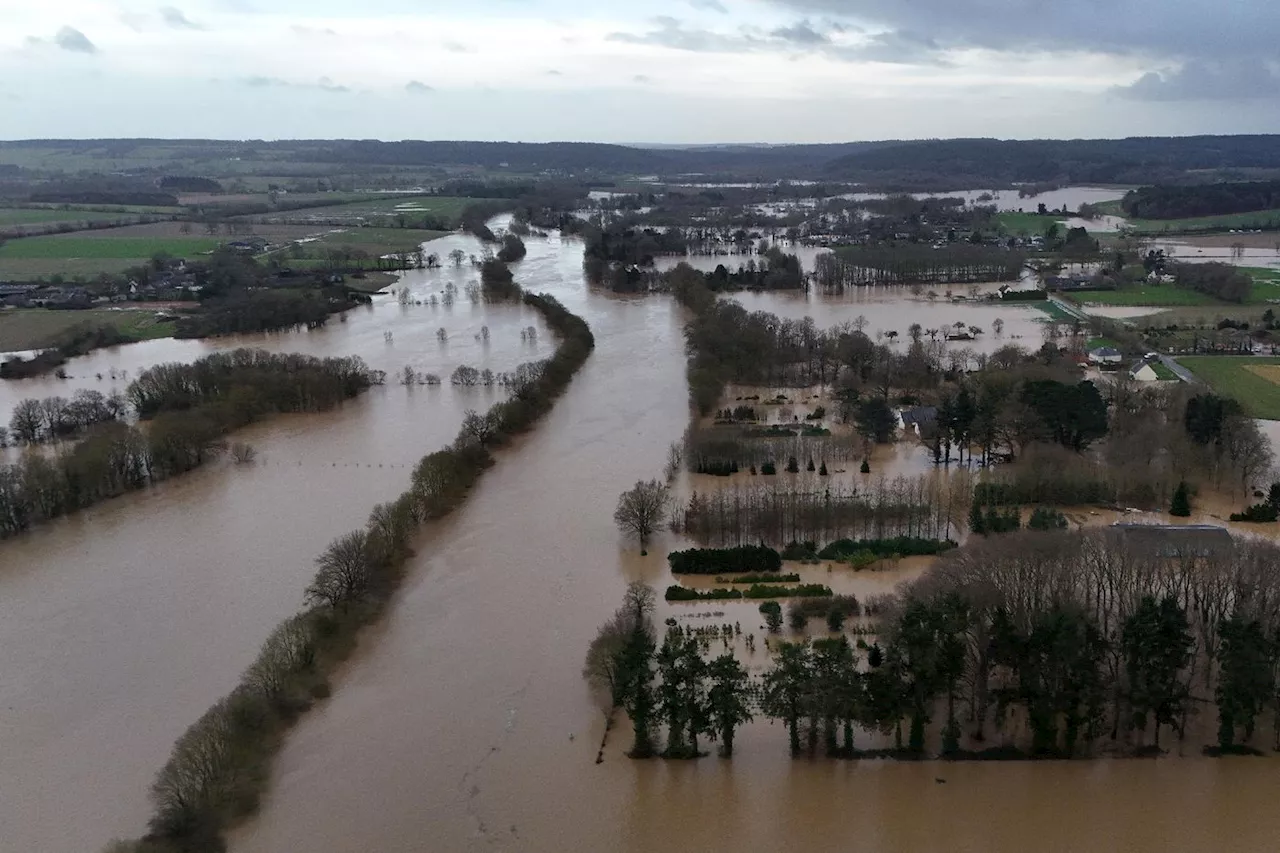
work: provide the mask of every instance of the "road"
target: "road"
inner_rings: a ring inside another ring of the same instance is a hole
[[[1200,384],[1200,381],[1187,369],[1181,365],[1171,356],[1164,354],[1160,354],[1159,357],[1162,363],[1169,369],[1177,375],[1180,380],[1192,384]]]

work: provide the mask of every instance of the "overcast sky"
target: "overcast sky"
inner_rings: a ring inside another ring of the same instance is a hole
[[[127,0],[0,0],[0,138],[160,136],[164,137],[581,140],[617,142],[793,142],[962,136],[1077,137],[1280,131],[1280,0],[662,0],[584,3],[579,0],[176,0],[173,5]]]

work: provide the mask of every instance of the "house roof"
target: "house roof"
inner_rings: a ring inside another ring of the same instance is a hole
[[[1121,352],[1113,347],[1107,346],[1102,346],[1090,351],[1090,356],[1103,357],[1116,357],[1121,356]]]
[[[1127,542],[1145,550],[1149,549],[1161,556],[1171,557],[1194,556],[1207,556],[1228,551],[1234,547],[1234,541],[1227,528],[1206,524],[1173,525],[1130,523],[1115,523],[1112,528],[1121,532]]]
[[[901,410],[900,416],[904,425],[922,424],[929,423],[936,421],[937,415],[937,408],[930,406],[920,406]]]

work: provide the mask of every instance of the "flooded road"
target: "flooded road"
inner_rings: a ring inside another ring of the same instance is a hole
[[[791,761],[782,728],[759,720],[741,732],[733,762],[633,763],[622,755],[631,738],[625,725],[611,733],[603,764],[594,764],[604,718],[579,675],[586,646],[631,579],[667,585],[666,551],[686,544],[665,533],[644,559],[618,536],[611,519],[618,492],[658,474],[687,421],[681,310],[667,297],[622,297],[589,289],[582,283],[580,243],[533,240],[515,275],[530,290],[551,292],[593,326],[597,349],[539,427],[507,448],[462,509],[423,535],[394,604],[334,680],[335,692],[289,733],[259,815],[230,838],[233,853],[465,851],[739,850],[1062,851],[1272,850],[1280,833],[1274,764],[1261,760],[992,764]],[[0,779],[0,849],[81,852],[144,829],[147,788],[177,735],[232,684],[276,622],[299,606],[315,554],[334,536],[361,522],[374,503],[399,493],[418,457],[451,439],[464,408],[487,406],[484,389],[403,387],[390,382],[331,414],[273,420],[243,434],[262,454],[252,468],[218,464],[0,545]],[[356,354],[392,374],[406,363],[446,375],[459,361],[483,366],[471,307],[455,305],[451,326],[425,306],[402,307],[386,299],[319,333],[280,336],[273,348],[339,355]],[[533,322],[520,309],[484,308],[494,370],[525,359],[517,330]],[[759,636],[759,618],[751,603],[710,602],[659,608],[683,620],[736,621]],[[850,575],[833,584],[863,596],[885,591],[921,567],[907,560],[894,570]],[[411,288],[424,294],[469,271],[412,273]],[[903,333],[922,304],[893,303]],[[441,324],[451,329],[447,354],[434,338]],[[758,672],[765,664],[763,642],[749,665]],[[555,343],[543,333],[536,354],[548,355]],[[833,322],[820,304],[812,313],[820,326]],[[431,246],[444,255],[461,236]],[[72,376],[97,373],[73,361]],[[129,347],[110,357],[136,358]]]

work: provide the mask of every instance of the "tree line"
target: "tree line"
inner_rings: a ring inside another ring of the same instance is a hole
[[[1147,537],[1119,530],[1023,535],[986,541],[949,554],[887,607],[874,606],[872,640],[852,643],[846,635],[777,643],[771,668],[758,680],[747,675],[730,650],[708,661],[709,637],[676,627],[672,619],[660,647],[652,623],[652,593],[631,586],[622,609],[602,628],[588,651],[584,674],[611,706],[626,709],[633,727],[632,757],[696,758],[699,735],[720,740],[722,756],[731,757],[735,729],[759,715],[782,722],[791,754],[852,758],[872,755],[1001,758],[1067,758],[1106,754],[1160,754],[1163,731],[1199,746],[1192,729],[1197,715],[1214,715],[1206,754],[1257,753],[1261,726],[1271,721],[1271,747],[1280,750],[1280,595],[1271,566],[1280,554],[1275,545],[1221,537],[1211,545],[1159,527]],[[797,607],[792,628],[804,631],[809,615]],[[857,740],[891,737],[891,749]],[[769,631],[782,627],[774,607]],[[665,728],[666,747],[657,744]]]
[[[1143,219],[1181,219],[1260,211],[1280,208],[1280,181],[1223,182],[1183,186],[1173,185],[1144,186],[1127,192],[1121,204],[1128,216]]]
[[[16,407],[10,426],[15,441],[32,444],[82,433],[84,437],[49,454],[29,450],[16,463],[0,466],[0,538],[15,535],[36,525],[199,467],[219,452],[228,433],[275,413],[325,411],[357,395],[381,379],[358,358],[318,359],[309,356],[272,354],[259,350],[239,350],[207,356],[190,365],[161,364],[142,372],[121,397],[106,397],[94,391],[80,391],[69,401],[59,397],[24,401]],[[126,415],[125,401],[146,423],[132,426],[121,421]]]
[[[413,471],[410,488],[396,500],[373,507],[367,525],[331,541],[316,560],[317,573],[305,593],[306,609],[280,624],[234,690],[213,706],[180,737],[151,789],[155,809],[145,838],[116,845],[116,853],[209,853],[225,849],[224,831],[256,809],[266,782],[268,764],[281,745],[284,732],[317,699],[329,695],[329,678],[353,647],[356,633],[379,617],[399,583],[412,550],[412,539],[425,521],[445,517],[462,505],[477,480],[495,461],[492,451],[512,437],[531,428],[553,405],[592,350],[595,342],[587,324],[549,295],[519,292],[517,297],[540,314],[561,342],[554,355],[484,414],[468,411],[455,442],[422,458]]]
[[[838,292],[847,287],[896,285],[969,283],[1018,280],[1025,263],[1025,256],[1018,252],[1003,248],[950,243],[940,248],[922,244],[900,243],[892,245],[850,246],[820,255],[816,258],[815,279],[820,287]]]

